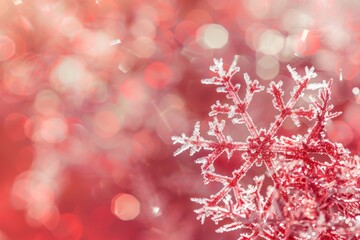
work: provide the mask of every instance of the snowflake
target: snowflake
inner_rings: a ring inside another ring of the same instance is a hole
[[[273,105],[279,113],[267,129],[257,127],[248,111],[248,107],[255,94],[266,89],[256,80],[251,80],[248,74],[243,75],[246,86],[245,98],[239,96],[240,84],[233,84],[232,79],[239,69],[236,56],[228,70],[224,69],[222,59],[214,59],[214,65],[209,68],[217,76],[202,80],[202,83],[216,85],[218,93],[225,93],[229,103],[222,104],[219,100],[212,106],[209,115],[214,118],[209,124],[209,140],[200,135],[200,122],[195,123],[193,134],[189,137],[184,134],[172,137],[174,144],[181,144],[180,148],[175,151],[175,156],[189,149],[191,155],[203,150],[210,152],[204,157],[198,158],[195,162],[200,164],[205,184],[216,182],[222,185],[219,191],[207,198],[193,198],[192,200],[202,206],[195,211],[203,224],[207,217],[222,226],[216,231],[219,233],[238,230],[240,239],[360,239],[360,156],[350,156],[350,152],[341,144],[330,141],[326,135],[325,125],[328,120],[338,116],[341,112],[332,112],[333,106],[329,103],[332,80],[319,83],[310,83],[317,75],[313,68],[305,68],[305,75],[301,76],[294,67],[287,67],[295,83],[289,99],[285,102],[283,97],[282,82],[271,82],[266,90],[273,98]],[[292,120],[295,126],[300,126],[300,118],[307,118],[311,124],[306,134],[300,134],[291,137],[281,136],[278,131],[289,116]],[[244,124],[250,134],[245,141],[236,141],[230,136],[225,135],[224,130],[226,121],[218,118],[229,118],[234,126]],[[215,163],[225,152],[229,161],[240,161],[240,167],[233,170],[229,176],[216,171]],[[318,97],[311,100],[307,107],[298,107],[298,103],[305,91],[318,91]],[[253,177],[254,184],[245,186],[243,179],[249,177],[249,170],[253,167],[266,169],[263,173]],[[321,156],[327,156],[328,161],[320,160]]]

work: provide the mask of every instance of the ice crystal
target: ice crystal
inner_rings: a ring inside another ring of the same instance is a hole
[[[175,144],[181,145],[174,155],[190,150],[190,156],[200,151],[210,152],[205,156],[194,161],[200,165],[205,184],[213,182],[221,184],[221,189],[207,198],[193,198],[201,207],[195,211],[203,224],[208,217],[221,226],[216,232],[239,231],[239,240],[254,239],[360,239],[360,157],[351,155],[340,143],[334,143],[327,138],[324,126],[329,119],[339,116],[340,112],[334,112],[330,100],[332,80],[316,83],[308,83],[317,76],[314,67],[305,68],[305,75],[301,76],[294,68],[287,66],[294,83],[289,100],[284,101],[283,82],[271,82],[265,91],[273,96],[273,105],[279,113],[267,129],[257,127],[248,111],[248,107],[255,94],[266,89],[256,80],[252,80],[246,72],[243,76],[247,91],[242,99],[239,94],[241,85],[232,83],[233,76],[240,71],[236,57],[226,72],[222,59],[214,59],[214,65],[209,68],[216,76],[202,80],[202,84],[215,84],[217,93],[224,93],[229,102],[224,104],[219,101],[212,105],[209,115],[214,119],[209,123],[208,140],[200,135],[200,122],[196,123],[192,136],[188,137],[184,134],[172,138]],[[279,135],[278,131],[287,117],[292,119],[295,126],[299,126],[303,117],[312,123],[306,134],[289,137]],[[245,141],[236,141],[230,136],[225,135],[224,131],[226,121],[220,118],[229,118],[232,124],[244,124],[250,134]],[[214,163],[224,152],[230,161],[240,161],[241,166],[228,175],[217,173]],[[249,177],[249,169],[258,166],[265,166],[266,171],[253,178],[254,185],[245,186],[242,180]],[[305,91],[317,91],[317,98],[312,98],[307,107],[296,105]],[[328,157],[328,161],[318,160],[320,155]],[[272,184],[264,184],[266,175]],[[233,152],[239,152],[234,160]]]

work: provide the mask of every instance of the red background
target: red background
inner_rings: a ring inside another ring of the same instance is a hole
[[[200,79],[211,76],[208,70],[213,58],[224,58],[224,62],[230,64],[234,55],[240,55],[241,72],[247,72],[266,86],[272,76],[285,82],[285,87],[288,91],[293,86],[285,65],[290,64],[301,72],[304,66],[314,65],[318,72],[320,80],[333,78],[333,105],[344,113],[329,123],[327,128],[330,140],[341,142],[355,154],[360,153],[360,103],[359,86],[360,44],[358,32],[360,28],[360,3],[356,0],[292,1],[244,0],[215,1],[87,0],[65,1],[53,0],[15,1],[0,0],[0,240],[83,239],[130,239],[147,240],[236,239],[236,233],[216,235],[214,223],[206,222],[203,226],[196,220],[193,211],[197,206],[188,199],[212,194],[218,186],[203,186],[199,166],[195,165],[192,158],[185,155],[172,157],[175,147],[171,142],[171,135],[190,134],[195,121],[201,120],[204,132],[211,104],[224,97],[216,94],[213,88],[201,85]],[[265,128],[276,114],[270,104],[271,96],[259,95],[252,104],[251,112],[257,125]],[[131,194],[141,206],[133,220],[126,221],[116,214],[114,202],[122,194]],[[283,134],[294,134],[306,128],[297,129],[290,124],[283,127]],[[232,134],[244,139],[247,133],[240,129]]]

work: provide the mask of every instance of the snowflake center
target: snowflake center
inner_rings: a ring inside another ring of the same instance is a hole
[[[275,155],[271,149],[272,145],[273,145],[274,141],[270,135],[264,132],[266,131],[262,130],[261,130],[258,137],[249,137],[247,141],[248,141],[249,145],[248,154],[251,159],[257,158],[257,164],[261,164],[263,159],[264,160],[268,160],[274,157],[274,155]]]

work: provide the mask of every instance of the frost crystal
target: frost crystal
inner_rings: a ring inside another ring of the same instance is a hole
[[[222,103],[218,101],[212,106],[209,115],[214,118],[209,124],[210,141],[200,135],[200,122],[196,123],[192,136],[188,137],[184,134],[179,137],[173,137],[174,144],[182,145],[173,155],[177,155],[189,149],[191,155],[201,150],[210,152],[205,156],[194,161],[200,164],[205,183],[216,182],[223,187],[208,198],[193,198],[201,207],[195,211],[202,223],[208,218],[221,225],[217,232],[239,231],[239,240],[256,239],[357,239],[360,234],[360,161],[358,156],[350,156],[349,151],[340,144],[332,142],[327,138],[324,126],[328,120],[339,115],[339,112],[332,112],[333,106],[329,104],[332,80],[321,83],[309,83],[316,75],[314,68],[305,68],[305,75],[301,76],[294,68],[287,66],[295,84],[288,101],[283,100],[282,82],[271,82],[266,92],[273,96],[273,105],[279,113],[267,129],[258,129],[247,110],[254,94],[265,89],[257,80],[251,80],[248,74],[243,75],[246,86],[246,92],[243,98],[239,97],[240,84],[232,84],[232,77],[241,70],[236,65],[236,57],[227,72],[224,68],[222,59],[214,59],[214,66],[209,68],[217,76],[202,80],[202,84],[212,84],[217,86],[217,92],[225,94],[230,103]],[[290,116],[295,126],[299,126],[301,117],[311,120],[312,126],[308,128],[307,134],[290,137],[280,136],[278,131],[283,123]],[[224,134],[225,120],[218,120],[223,116],[230,119],[232,124],[244,124],[250,134],[244,142],[236,141]],[[240,161],[241,166],[229,175],[217,173],[214,163],[225,152],[229,161]],[[318,97],[311,99],[311,103],[304,107],[298,107],[296,104],[305,91],[318,91]],[[254,167],[267,170],[257,176],[252,176],[254,184],[246,186],[242,183],[244,178],[249,178],[249,169]],[[327,162],[319,159],[320,155],[329,157]]]

